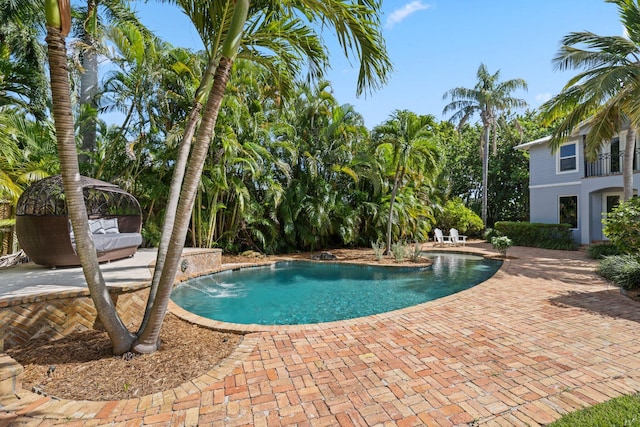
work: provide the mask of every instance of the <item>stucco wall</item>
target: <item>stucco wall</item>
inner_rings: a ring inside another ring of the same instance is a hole
[[[574,172],[568,172],[558,173],[557,166],[557,154],[552,154],[548,142],[530,147],[530,186],[551,185],[574,182],[580,180],[583,175],[584,164],[582,160],[584,155],[582,153],[583,149],[581,142],[577,144],[577,170]]]

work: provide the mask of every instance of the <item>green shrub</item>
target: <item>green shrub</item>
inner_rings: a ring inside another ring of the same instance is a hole
[[[454,199],[446,202],[442,212],[436,215],[436,221],[438,228],[442,229],[446,233],[450,228],[455,228],[459,231],[461,235],[474,236],[480,236],[484,226],[481,218],[474,212],[465,206],[461,199]]]
[[[596,271],[601,276],[611,281],[616,285],[624,289],[629,290],[640,288],[640,260],[636,256],[627,254],[626,255],[610,256],[604,258],[600,263]]]
[[[391,247],[391,251],[393,255],[396,262],[403,262],[405,258],[409,256],[409,253],[408,246],[402,241],[394,243],[393,243]]]
[[[550,249],[571,250],[575,250],[577,246],[573,238],[570,224],[547,224],[537,223],[515,222],[500,221],[495,223],[494,228],[503,235],[509,236],[512,240],[514,245],[521,246],[536,247]]]
[[[147,222],[143,228],[142,226],[141,234],[143,238],[143,247],[158,247],[161,238],[161,234],[162,230],[156,224],[152,222]]]
[[[412,248],[410,244],[408,244],[408,250],[407,248],[408,255],[411,261],[416,262],[418,262],[422,256],[422,246],[417,241],[413,246]]]
[[[383,257],[386,249],[386,245],[379,241],[377,242],[371,242],[371,245],[373,249],[376,260],[380,261]]]
[[[606,256],[618,255],[619,251],[617,246],[610,243],[600,243],[589,246],[586,251],[588,256],[594,259],[601,259]]]
[[[489,242],[495,237],[499,237],[502,236],[502,232],[501,234],[499,231],[492,228],[487,228],[484,233],[484,239]]]
[[[620,253],[638,253],[640,250],[640,198],[635,197],[627,201],[621,201],[607,216],[603,221],[604,227],[603,232],[615,246],[619,249]]]

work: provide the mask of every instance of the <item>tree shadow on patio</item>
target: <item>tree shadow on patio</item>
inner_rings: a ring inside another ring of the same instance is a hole
[[[553,305],[561,307],[574,307],[604,316],[624,319],[636,322],[640,322],[640,302],[631,299],[622,294],[618,288],[612,287],[611,289],[593,292],[579,292],[571,291],[561,296],[553,298],[550,301]]]

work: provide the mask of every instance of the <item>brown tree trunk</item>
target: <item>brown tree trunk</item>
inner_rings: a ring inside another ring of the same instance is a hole
[[[98,264],[97,256],[88,224],[88,218],[81,185],[74,131],[74,121],[71,107],[69,77],[68,71],[65,39],[58,28],[47,26],[47,38],[50,75],[53,104],[52,109],[55,125],[60,165],[68,212],[76,239],[76,250],[80,259],[90,293],[100,319],[111,340],[114,353],[121,354],[130,349],[134,336],[126,328],[117,314],[114,304],[108,292]]]
[[[202,172],[228,80],[232,64],[232,59],[222,57],[215,73],[214,84],[204,109],[201,122],[193,149],[188,164],[176,212],[174,228],[167,248],[167,252],[154,303],[151,308],[148,323],[142,331],[133,347],[134,351],[141,353],[150,353],[158,350],[160,330],[165,316],[187,232],[189,221]]]
[[[623,200],[625,201],[629,200],[633,197],[634,165],[636,131],[631,125],[627,133],[625,143],[625,149],[623,163]]]

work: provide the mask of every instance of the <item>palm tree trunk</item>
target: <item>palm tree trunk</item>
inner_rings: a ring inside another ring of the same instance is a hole
[[[52,108],[58,144],[58,150],[68,212],[76,238],[76,249],[79,256],[90,293],[100,319],[111,340],[114,354],[121,354],[128,351],[135,337],[128,331],[116,312],[115,305],[108,292],[98,263],[97,256],[89,228],[80,177],[74,134],[74,125],[70,97],[70,90],[65,39],[59,28],[47,25],[47,38],[51,86],[53,103]],[[47,11],[48,23],[51,12]],[[50,2],[46,7],[52,7]]]
[[[160,329],[164,319],[182,251],[201,175],[211,139],[228,80],[232,63],[230,59],[223,57],[216,71],[214,85],[204,110],[202,120],[186,172],[176,212],[175,221],[168,247],[163,268],[154,302],[151,308],[147,325],[141,332],[133,348],[138,353],[150,353],[158,350]]]
[[[90,35],[86,35],[85,40],[87,46],[82,54],[82,66],[83,70],[80,80],[80,92],[79,101],[83,111],[85,119],[80,123],[80,132],[82,139],[82,148],[84,152],[80,157],[80,162],[87,162],[90,158],[89,153],[93,153],[96,148],[96,119],[95,117],[97,106],[95,99],[98,91],[98,63],[97,54],[93,45],[95,43],[93,39]]]
[[[155,300],[161,275],[164,268],[167,250],[171,237],[174,226],[177,208],[186,168],[193,137],[199,120],[204,98],[212,83],[214,74],[213,58],[208,65],[200,85],[196,93],[193,106],[187,118],[184,132],[182,140],[180,144],[173,175],[170,187],[161,236],[158,249],[153,277],[145,311],[139,331],[143,330],[146,326],[149,319],[151,308]]]
[[[630,200],[633,196],[633,180],[634,172],[633,174],[635,147],[636,131],[631,125],[626,135],[623,169],[623,200],[625,201]]]
[[[165,316],[187,232],[195,198],[211,140],[228,81],[233,61],[237,53],[250,4],[250,0],[236,0],[232,20],[222,50],[222,56],[215,72],[213,83],[202,117],[200,128],[187,167],[177,207],[175,220],[167,250],[164,266],[159,281],[156,296],[150,311],[148,322],[141,331],[133,347],[134,352],[147,353],[156,351],[159,346],[160,330]]]
[[[482,208],[481,215],[485,228],[487,225],[487,218],[488,178],[489,151],[490,139],[490,126],[487,124],[485,124],[483,134],[483,148],[482,153],[483,157],[482,168]]]
[[[401,165],[398,165],[395,174],[394,180],[394,184],[390,200],[390,204],[388,217],[387,234],[387,246],[386,250],[387,256],[391,254],[392,229],[393,215],[393,209],[395,200],[401,179]]]

